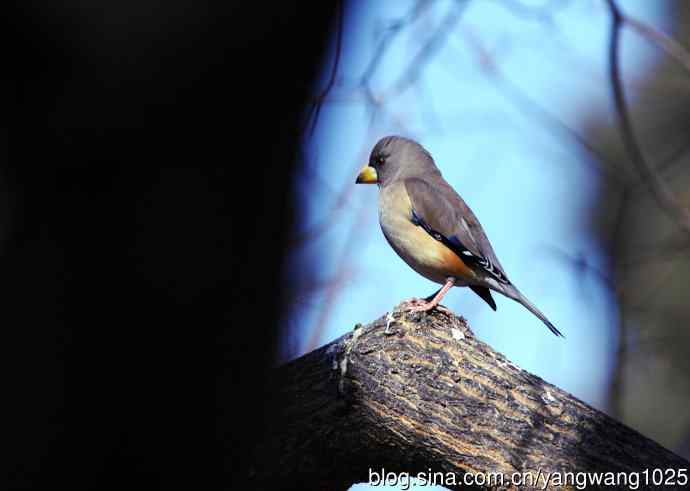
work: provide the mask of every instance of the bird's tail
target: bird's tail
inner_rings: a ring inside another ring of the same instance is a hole
[[[513,299],[524,306],[544,323],[549,329],[553,333],[557,336],[564,337],[562,333],[555,327],[539,309],[533,304],[513,285],[509,284],[510,285],[503,285],[503,290],[501,293]]]

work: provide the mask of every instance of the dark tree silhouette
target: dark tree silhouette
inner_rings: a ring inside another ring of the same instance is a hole
[[[10,100],[3,162],[3,247],[0,259],[0,310],[9,375],[4,399],[11,428],[2,438],[11,455],[9,489],[242,489],[242,478],[264,417],[264,373],[272,366],[280,301],[280,266],[291,220],[290,186],[303,124],[304,105],[317,72],[335,7],[329,3],[192,2],[180,0],[162,2],[105,1],[93,4],[17,5],[3,17],[10,40],[5,74],[12,76],[3,93]]]

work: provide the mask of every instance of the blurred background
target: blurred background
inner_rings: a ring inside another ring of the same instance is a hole
[[[430,151],[447,181],[454,186],[478,216],[510,278],[567,337],[559,340],[522,306],[498,295],[496,313],[468,289],[452,289],[442,303],[467,319],[476,335],[525,369],[544,378],[685,457],[690,457],[690,224],[687,219],[690,206],[690,58],[688,53],[690,5],[682,1],[620,0],[620,74],[610,77],[611,12],[605,0],[437,0],[365,2],[353,0],[342,3],[332,25],[329,45],[306,112],[299,172],[294,183],[299,212],[284,279],[288,310],[283,325],[281,359],[292,359],[388,312],[403,299],[430,295],[437,286],[413,272],[388,246],[378,226],[376,186],[355,186],[355,176],[378,138],[395,133],[416,139]],[[621,110],[614,105],[613,85],[621,82],[634,133],[632,141],[620,137]],[[641,146],[644,160],[635,162],[634,146]]]
[[[302,113],[324,49],[335,7],[327,2],[312,3],[307,12],[297,0],[273,3],[181,0],[79,0],[63,2],[2,2],[0,24],[8,39],[0,86],[5,97],[0,128],[0,323],[2,327],[3,393],[3,446],[7,449],[0,484],[2,490],[68,489],[73,490],[171,489],[252,489],[250,471],[257,461],[251,450],[276,412],[267,400],[265,382],[272,374],[280,301],[276,288],[290,221],[290,180],[294,174]]]

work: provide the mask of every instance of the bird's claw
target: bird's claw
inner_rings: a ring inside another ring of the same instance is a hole
[[[449,314],[451,313],[449,309],[439,304],[432,301],[427,301],[423,299],[416,298],[412,298],[401,303],[400,307],[400,311],[405,312],[427,312],[431,310],[435,309],[444,313]]]
[[[414,297],[404,301],[400,305],[400,311],[410,311],[415,308],[422,306],[426,306],[429,302],[419,298]]]

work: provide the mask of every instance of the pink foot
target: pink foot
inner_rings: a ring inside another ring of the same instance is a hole
[[[446,313],[451,313],[446,307],[432,301],[427,301],[423,299],[416,298],[412,298],[405,301],[400,305],[400,312],[426,312],[431,310],[435,308],[440,311]]]
[[[400,304],[400,311],[404,310],[406,311],[413,307],[416,307],[422,304],[428,303],[424,300],[419,298],[414,297],[404,301]]]
[[[434,296],[430,301],[414,298],[406,301],[401,304],[401,310],[412,312],[426,312],[436,307],[440,310],[449,313],[451,312],[447,309],[438,305],[441,300],[448,290],[454,285],[456,281],[454,277],[448,277],[444,285]]]

